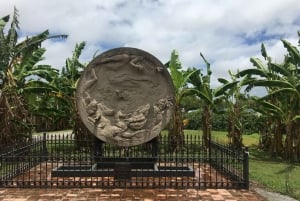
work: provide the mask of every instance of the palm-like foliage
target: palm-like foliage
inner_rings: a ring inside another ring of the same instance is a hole
[[[38,124],[41,130],[55,130],[70,129],[74,125],[74,121],[77,122],[76,113],[75,102],[74,102],[76,86],[78,80],[85,65],[79,62],[79,58],[83,49],[85,45],[85,41],[79,44],[76,44],[72,57],[66,59],[66,65],[62,69],[61,74],[52,77],[52,80],[49,80],[48,85],[44,87],[46,87],[45,93],[41,93],[34,103],[34,113],[37,118],[35,123]]]
[[[81,43],[75,45],[75,49],[74,50],[71,58],[67,58],[66,61],[66,66],[62,68],[62,71],[60,76],[55,84],[56,88],[60,91],[56,91],[57,95],[61,102],[60,106],[64,107],[66,108],[61,111],[64,111],[65,115],[73,120],[74,120],[74,115],[76,115],[75,102],[75,97],[76,85],[79,79],[81,74],[85,67],[85,64],[82,64],[79,60],[79,58],[85,46],[85,42],[81,42]]]
[[[245,75],[252,76],[254,79],[248,85],[252,87],[266,87],[268,94],[258,100],[259,106],[257,109],[261,114],[266,116],[268,125],[273,130],[267,130],[270,132],[265,134],[271,140],[266,140],[271,142],[268,147],[272,153],[282,156],[290,160],[297,158],[300,159],[300,123],[297,117],[300,113],[300,54],[297,48],[285,40],[281,40],[288,52],[283,63],[279,64],[272,62],[272,59],[268,55],[263,44],[262,47],[262,54],[268,63],[264,64],[258,59],[251,59],[251,61],[254,65],[255,69],[248,69],[239,73],[239,75]],[[286,135],[285,141],[283,144],[283,131]]]
[[[73,92],[72,93],[74,92],[76,85],[77,82],[81,74],[85,67],[85,64],[82,64],[79,60],[79,58],[86,44],[84,43],[86,42],[82,42],[78,44],[76,44],[76,45],[71,58],[67,58],[66,61],[66,66],[62,68],[62,77],[65,79],[69,86],[73,88]]]
[[[78,112],[75,105],[75,94],[76,86],[81,74],[87,64],[80,63],[79,58],[85,46],[85,42],[80,42],[82,43],[76,44],[76,45],[71,58],[67,58],[66,62],[66,66],[62,69],[62,74],[61,78],[63,79],[64,87],[64,96],[68,97],[68,108],[69,106],[68,112],[70,112],[69,117],[71,117],[73,125],[73,131],[76,137],[79,138],[84,139],[84,137],[86,137],[90,136],[90,132],[89,131],[82,122],[78,114]]]
[[[228,136],[229,142],[233,148],[242,148],[243,146],[242,140],[243,126],[241,121],[243,113],[247,110],[246,95],[241,92],[243,86],[253,79],[249,79],[249,76],[244,77],[242,80],[238,80],[237,76],[230,71],[229,70],[229,74],[231,78],[231,81],[221,78],[217,79],[224,85],[215,90],[215,97],[218,97],[218,99],[222,99],[225,103],[225,110],[228,114]]]
[[[200,55],[204,61],[206,65],[206,75],[203,75],[200,70],[194,69],[196,68],[190,69],[187,71],[195,72],[190,76],[189,81],[194,87],[193,89],[193,93],[197,95],[203,102],[202,115],[202,120],[203,140],[206,147],[208,146],[208,143],[211,139],[211,116],[215,105],[214,100],[214,92],[212,89],[210,84],[212,71],[211,73],[211,71],[210,64],[200,52]]]
[[[42,60],[42,56],[45,51],[41,46],[41,43],[45,40],[49,38],[49,32],[45,31],[35,36],[26,38],[26,39],[18,43],[18,32],[19,28],[18,17],[18,12],[15,7],[10,27],[7,33],[4,32],[6,26],[9,21],[9,16],[6,16],[0,19],[0,92],[1,90],[0,99],[0,131],[1,135],[0,138],[1,143],[9,143],[14,138],[22,136],[26,138],[19,138],[19,140],[26,139],[30,136],[31,128],[30,126],[31,122],[28,105],[25,101],[38,86],[41,82],[46,83],[47,80],[51,80],[52,76],[58,72],[45,65],[38,65],[38,62]],[[32,80],[33,76],[42,79],[39,81]],[[64,36],[53,36],[56,37],[66,37]]]
[[[196,72],[194,71],[188,72],[183,70],[179,59],[179,55],[177,51],[173,50],[171,54],[171,58],[167,65],[169,69],[171,77],[172,78],[175,91],[175,106],[173,116],[169,125],[169,133],[170,143],[172,147],[172,151],[176,150],[181,149],[184,142],[184,135],[183,128],[182,115],[181,106],[180,105],[183,98],[184,97],[190,94],[192,89],[188,88],[188,81],[191,76]]]

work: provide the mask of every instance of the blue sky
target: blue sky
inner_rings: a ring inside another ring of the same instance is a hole
[[[296,45],[298,40],[297,32],[300,28],[300,0],[275,0],[269,1],[253,0],[249,1],[241,0],[105,0],[19,0],[1,0],[0,5],[0,15],[4,16],[13,12],[13,7],[16,6],[19,11],[20,19],[20,25],[23,35],[29,35],[49,29],[51,34],[69,34],[68,40],[48,41],[43,44],[47,49],[45,63],[52,65],[59,69],[65,64],[65,59],[71,55],[76,43],[86,41],[87,45],[81,58],[84,63],[90,61],[95,52],[101,53],[111,48],[124,46],[140,48],[154,55],[164,63],[167,62],[173,49],[178,50],[183,66],[204,67],[204,63],[199,55],[201,51],[211,63],[213,74],[213,85],[218,86],[217,78],[222,77],[228,78],[228,69],[234,72],[238,69],[243,69],[251,66],[249,57],[260,57],[260,46],[263,41],[269,53],[276,61],[280,62],[286,53],[279,39],[284,38]]]

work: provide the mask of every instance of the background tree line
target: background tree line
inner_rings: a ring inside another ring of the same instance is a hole
[[[169,138],[174,145],[173,150],[179,150],[184,143],[184,128],[191,129],[202,129],[204,142],[208,142],[212,138],[211,130],[226,130],[228,134],[228,139],[233,148],[239,148],[243,147],[242,135],[257,132],[261,134],[261,148],[276,156],[281,157],[290,161],[300,160],[300,66],[300,57],[299,50],[286,40],[281,40],[287,51],[283,62],[277,64],[268,54],[263,43],[261,47],[262,58],[249,58],[253,66],[241,71],[235,72],[229,71],[229,79],[219,78],[220,87],[212,88],[211,81],[212,70],[209,61],[200,53],[199,59],[202,59],[206,67],[202,70],[194,67],[184,68],[180,61],[178,52],[174,50],[171,54],[170,61],[165,64],[171,75],[176,93],[175,102],[175,110],[173,118],[169,126]],[[75,105],[75,96],[76,84],[86,65],[79,60],[81,53],[85,46],[84,41],[76,45],[72,54],[60,71],[49,65],[40,64],[46,49],[41,46],[44,41],[54,38],[66,38],[66,35],[50,35],[48,29],[34,36],[28,37],[22,41],[18,41],[19,25],[17,8],[9,22],[10,16],[5,16],[0,19],[0,145],[11,144],[16,138],[20,142],[29,141],[33,131],[63,130],[72,128],[74,133],[78,135],[89,135],[87,131],[78,117]],[[256,97],[250,96],[249,92],[257,87],[264,87],[268,93],[262,97]],[[183,119],[188,119],[189,124],[183,126]]]
[[[250,111],[242,115],[241,121],[243,125],[243,134],[250,134],[257,133],[259,130],[259,126],[261,123],[261,121],[257,113],[253,111]],[[201,117],[202,112],[199,108],[199,110],[187,112],[183,114],[183,122],[186,118],[188,121],[187,125],[184,126],[185,129],[194,130],[202,130]],[[217,131],[226,131],[228,126],[227,122],[228,116],[229,115],[225,113],[223,114],[214,114],[212,115],[211,124],[212,130]]]

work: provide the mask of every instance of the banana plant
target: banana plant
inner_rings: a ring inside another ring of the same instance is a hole
[[[242,89],[245,84],[249,82],[249,76],[244,77],[242,80],[238,80],[237,76],[229,70],[229,74],[231,78],[231,82],[223,78],[219,78],[218,81],[223,85],[215,90],[215,97],[218,97],[218,99],[223,99],[225,103],[225,110],[228,114],[228,134],[227,134],[229,141],[230,145],[234,148],[239,149],[243,147],[242,137],[243,131],[243,125],[241,121],[243,113],[248,109],[248,105],[244,103],[246,103],[246,99],[247,101],[246,94],[242,93]]]
[[[40,117],[39,124],[42,126],[52,130],[56,130],[69,129],[73,127],[76,120],[75,96],[76,84],[86,64],[82,64],[79,60],[81,53],[85,46],[85,42],[80,43],[75,45],[75,48],[71,57],[66,59],[66,65],[62,69],[61,73],[53,77],[53,79],[48,82],[49,85],[47,89],[46,93],[42,93],[38,100],[35,104],[35,114]]]
[[[38,62],[42,60],[42,56],[45,50],[41,47],[41,43],[46,40],[53,37],[65,38],[65,35],[53,36],[49,36],[49,31],[47,30],[41,33],[31,37],[27,37],[25,40],[21,41],[18,40],[19,23],[18,18],[18,11],[15,7],[9,30],[5,28],[9,21],[10,15],[0,18],[0,100],[0,142],[3,144],[9,144],[12,140],[16,139],[20,141],[30,139],[31,133],[31,117],[29,111],[29,107],[26,101],[26,93],[30,90],[29,83],[33,82],[32,77],[45,81],[57,73],[48,66],[42,65],[38,65]]]
[[[197,70],[191,71],[186,71],[182,69],[182,67],[181,63],[179,59],[179,55],[177,51],[173,50],[171,54],[171,56],[170,60],[166,65],[170,72],[170,75],[172,79],[175,92],[175,99],[174,112],[169,125],[168,132],[170,143],[171,151],[179,150],[183,148],[184,142],[184,138],[183,123],[182,114],[181,101],[184,99],[182,98],[191,94],[192,89],[188,87],[188,82],[190,78],[196,71]]]
[[[272,126],[273,130],[269,135],[272,141],[270,150],[277,155],[277,154],[289,160],[300,159],[300,143],[298,139],[300,139],[300,122],[298,116],[300,112],[300,69],[299,71],[300,63],[300,54],[297,48],[287,41],[286,40],[282,40],[283,45],[286,49],[288,53],[285,58],[282,64],[274,63],[270,57],[269,57],[262,43],[262,54],[266,61],[266,64],[261,62],[257,59],[250,59],[254,65],[255,69],[247,69],[239,73],[240,76],[246,75],[250,76],[254,79],[249,84],[250,87],[265,87],[267,90],[267,94],[258,100],[258,104],[260,105],[259,110],[264,110],[269,112],[261,112],[269,118],[273,125]],[[283,132],[286,136],[284,144]]]
[[[215,101],[214,90],[212,89],[210,84],[212,71],[211,70],[210,64],[205,58],[201,52],[200,55],[202,58],[206,65],[206,75],[203,75],[201,71],[195,68],[191,68],[187,71],[195,72],[190,76],[189,81],[193,86],[193,90],[192,92],[197,95],[200,100],[202,100],[203,104],[202,109],[202,124],[203,136],[202,136],[205,148],[206,147],[208,147],[208,144],[211,139],[211,119],[212,113],[215,108]]]
[[[81,43],[75,45],[75,49],[74,50],[71,58],[67,58],[66,61],[66,65],[62,70],[61,79],[63,79],[64,86],[63,89],[63,96],[61,97],[67,97],[69,107],[70,107],[68,111],[69,117],[71,117],[73,132],[77,138],[84,139],[84,137],[86,137],[91,136],[89,131],[82,122],[78,114],[78,112],[75,106],[75,94],[76,86],[82,72],[85,68],[86,66],[87,65],[79,61],[79,59],[84,48],[86,44],[85,42],[81,42]]]

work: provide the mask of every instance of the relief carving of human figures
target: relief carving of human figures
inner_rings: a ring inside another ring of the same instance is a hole
[[[78,111],[84,124],[98,138],[105,142],[121,146],[131,146],[140,144],[150,140],[158,135],[171,117],[173,98],[173,92],[172,83],[169,78],[165,79],[168,74],[163,64],[151,55],[143,51],[133,48],[117,48],[116,50],[112,50],[102,54],[97,57],[88,65],[79,81],[76,97]]]
[[[97,135],[101,135],[107,137],[111,137],[115,136],[121,132],[122,132],[128,129],[127,128],[126,123],[122,123],[119,117],[117,117],[118,121],[120,121],[115,124],[117,125],[112,125],[110,120],[106,117],[109,116],[113,116],[115,113],[115,111],[107,107],[103,104],[99,102],[92,98],[91,97],[88,91],[89,88],[93,85],[94,85],[98,78],[97,77],[94,69],[93,67],[90,71],[89,76],[90,74],[90,79],[88,79],[83,87],[84,98],[84,102],[86,105],[86,111],[88,116],[88,120],[91,124],[95,125],[95,134]],[[119,112],[115,114],[117,115],[115,116],[121,116],[123,115]]]
[[[154,120],[150,135],[154,136],[158,135],[161,130],[163,126],[163,121],[164,119],[163,117],[164,115],[167,122],[171,116],[171,112],[169,108],[172,106],[172,103],[170,99],[168,98],[162,98],[153,106],[154,110],[154,112],[155,120]]]

